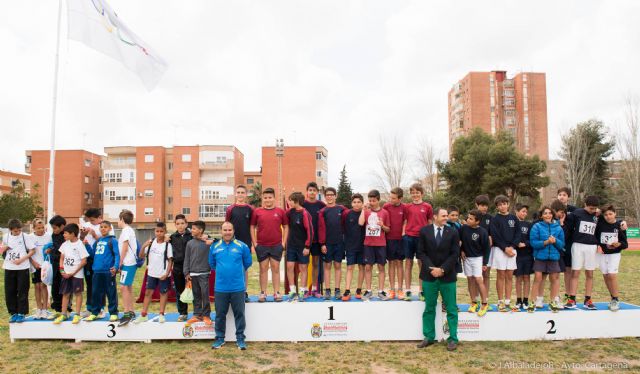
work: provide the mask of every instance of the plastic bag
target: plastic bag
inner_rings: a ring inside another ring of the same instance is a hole
[[[194,299],[191,281],[188,281],[185,286],[185,290],[181,293],[180,297],[180,301],[186,304],[190,304],[193,303]]]
[[[42,265],[41,266],[41,282],[48,286],[52,285],[53,275],[53,268],[50,262],[48,261],[43,261]]]

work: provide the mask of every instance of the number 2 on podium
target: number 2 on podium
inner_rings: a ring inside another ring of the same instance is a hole
[[[555,323],[555,321],[554,320],[550,320],[546,322],[546,323],[551,325],[549,329],[546,334],[556,334]]]

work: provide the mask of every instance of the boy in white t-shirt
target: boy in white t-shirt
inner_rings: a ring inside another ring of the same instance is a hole
[[[32,224],[33,226],[33,233],[30,235],[34,243],[35,248],[35,252],[31,259],[36,270],[32,275],[32,282],[35,288],[35,297],[37,308],[34,318],[37,319],[45,319],[49,316],[48,309],[49,298],[47,285],[41,282],[41,271],[40,269],[44,261],[44,256],[43,249],[45,245],[52,242],[51,233],[45,232],[45,225],[43,220],[39,219],[35,219]]]
[[[143,258],[147,252],[147,281],[142,314],[134,321],[135,323],[146,322],[149,320],[147,313],[152,296],[156,288],[159,288],[160,295],[160,314],[157,320],[161,323],[165,323],[165,308],[168,297],[168,291],[171,284],[170,277],[172,269],[173,257],[171,244],[165,238],[167,232],[165,223],[157,222],[155,230],[155,240],[149,240],[144,244],[140,253]]]
[[[118,242],[118,246],[120,250],[120,261],[119,270],[121,271],[120,282],[124,313],[122,318],[120,319],[119,326],[123,326],[127,324],[136,317],[133,307],[133,293],[132,289],[137,267],[136,263],[137,257],[137,242],[135,230],[131,226],[134,216],[132,212],[128,210],[123,210],[119,216],[118,227],[122,229]]]
[[[89,255],[83,243],[79,240],[78,236],[80,230],[78,224],[72,223],[64,227],[63,233],[65,240],[59,250],[61,254],[59,267],[63,277],[60,287],[60,292],[62,295],[62,314],[54,320],[54,324],[59,324],[69,318],[67,308],[71,296],[73,293],[75,314],[72,321],[73,324],[78,324],[82,318],[80,315],[82,305],[84,288],[84,273],[83,269],[87,262]]]
[[[35,252],[33,241],[31,237],[22,233],[22,224],[20,220],[16,219],[12,219],[8,221],[9,234],[3,237],[3,242],[0,248],[0,254],[4,259],[3,265],[4,273],[4,285],[5,297],[8,313],[11,315],[9,323],[18,323],[23,322],[29,311],[29,290],[30,258]]]

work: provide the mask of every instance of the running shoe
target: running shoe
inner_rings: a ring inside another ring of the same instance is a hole
[[[266,302],[267,297],[265,296],[267,295],[263,292],[261,292],[259,296],[258,301],[259,302],[261,303]]]
[[[489,309],[489,305],[487,304],[486,304],[482,306],[481,307],[477,313],[478,318],[479,317],[482,317],[487,313]]]
[[[389,295],[389,299],[393,300],[394,299],[396,298],[396,294],[395,290],[390,290]]]
[[[216,338],[212,345],[212,349],[220,349],[225,343],[224,339],[220,338]]]
[[[397,293],[397,299],[399,300],[403,300],[405,296],[403,291],[402,290],[398,290]]]
[[[288,296],[288,301],[291,302],[296,301],[294,300],[298,299],[298,293],[294,291],[291,291]]]
[[[424,292],[422,291],[420,291],[419,296],[419,300],[421,301],[425,301],[425,299]]]
[[[238,339],[236,343],[239,350],[246,350],[247,348],[247,347],[246,343],[244,339]]]
[[[18,314],[15,314],[11,315],[10,320],[9,318],[9,323],[15,323],[17,318]]]
[[[49,320],[54,320],[58,318],[61,314],[62,313],[56,312],[52,313],[46,318]]]
[[[471,313],[476,313],[478,310],[479,306],[476,302],[472,303],[468,309],[468,312]]]
[[[117,314],[110,315],[109,322],[117,322],[119,318],[118,319],[118,314],[116,313]]]
[[[327,301],[331,299],[331,290],[329,289],[325,289],[325,291],[323,297],[324,300]]]
[[[134,317],[133,313],[129,312],[125,312],[122,318],[120,318],[119,323],[119,327],[127,325],[128,323],[132,321]]]
[[[81,318],[85,318],[91,315],[91,312],[90,312],[86,310],[80,313],[80,316]]]
[[[340,289],[335,289],[334,292],[334,299],[336,300],[340,300],[341,298],[341,293]]]
[[[619,310],[620,309],[619,302],[618,300],[611,300],[611,301],[609,304],[609,310],[613,312],[615,312]]]
[[[522,303],[516,303],[515,306],[516,308],[521,309],[522,309],[523,305]]]
[[[99,319],[97,315],[93,315],[93,314],[89,316],[85,318],[84,317],[84,321],[89,322],[95,321],[95,320]]]
[[[274,292],[274,301],[277,302],[281,302],[283,301],[282,294],[281,296],[280,292],[276,292],[275,294]]]
[[[570,298],[564,306],[564,309],[573,309],[577,308],[575,300],[571,299]]]
[[[296,296],[299,302],[304,302],[307,297],[309,297],[309,294],[306,292],[300,291]]]
[[[588,299],[588,300],[584,302],[584,307],[589,310],[597,310],[597,308],[596,306],[591,299]]]
[[[72,324],[77,324],[82,320],[82,316],[77,314],[75,315],[74,316],[72,320]]]
[[[505,304],[505,303],[501,301],[498,305],[498,311],[501,312],[508,312],[509,310]]]
[[[412,299],[412,293],[411,291],[407,291],[405,294],[404,298],[402,299],[405,301],[411,301]]]
[[[388,295],[387,295],[385,291],[379,291],[377,295],[379,300],[384,301],[388,301],[390,299]]]
[[[528,305],[527,310],[528,313],[534,313],[536,309],[536,307],[535,303],[532,303]]]
[[[343,295],[342,297],[342,301],[350,301],[351,297],[350,290],[346,290]]]
[[[555,301],[557,300],[553,300],[549,305],[550,308],[553,313],[558,313],[561,308],[561,307],[558,302]]]
[[[145,322],[148,322],[149,318],[148,315],[144,315],[146,316],[140,316],[133,321],[136,325],[137,324]]]
[[[210,326],[214,323],[213,322],[209,316],[205,316],[204,315],[203,320],[205,324],[205,325]]]
[[[357,299],[361,299],[362,297],[362,291],[359,287],[356,291],[355,298]]]
[[[510,309],[511,312],[520,312],[521,310],[520,308],[515,305],[509,304],[507,304],[507,308]]]
[[[202,319],[199,317],[194,315],[193,317],[186,321],[186,325],[189,326],[196,323],[201,322],[202,322]]]
[[[164,314],[160,314],[158,318],[158,322],[160,323],[164,323],[166,322],[166,318]]]
[[[68,319],[67,315],[61,314],[52,322],[55,324],[60,324]]]
[[[184,314],[185,315],[180,315],[177,320],[177,322],[186,322],[188,319],[188,315]]]
[[[104,310],[101,310],[98,315],[98,319],[102,319],[106,317],[106,314]]]
[[[363,295],[362,296],[362,300],[365,301],[369,301],[372,296],[372,293],[369,291],[365,291]]]
[[[17,314],[17,316],[15,322],[16,323],[20,323],[24,322],[26,318],[25,315],[21,314]]]
[[[249,303],[250,302],[250,298],[249,297],[248,292],[245,292],[245,303]]]

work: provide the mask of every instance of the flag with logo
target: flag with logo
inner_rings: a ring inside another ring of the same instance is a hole
[[[78,41],[121,62],[129,70],[137,74],[149,92],[154,89],[167,68],[167,64],[157,53],[126,26],[105,0],[68,0],[68,38]]]

